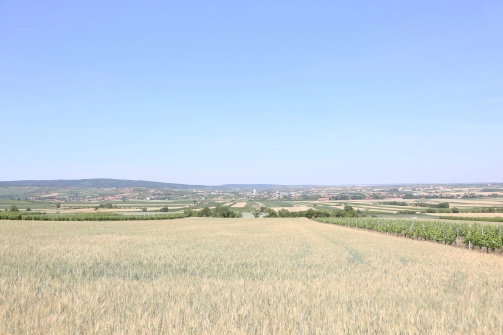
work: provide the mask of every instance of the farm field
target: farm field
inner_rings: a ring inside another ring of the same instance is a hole
[[[50,333],[241,334],[320,334],[359,333],[498,334],[503,332],[503,280],[503,260],[500,255],[478,253],[433,243],[389,236],[301,219],[225,219],[192,218],[184,220],[119,222],[72,222],[0,221],[0,334]]]
[[[294,206],[286,207],[272,207],[273,210],[277,211],[284,210],[282,209],[287,210],[291,212],[296,212],[309,210],[309,209],[313,208],[313,207],[302,205],[292,205]]]
[[[503,217],[503,213],[449,213],[445,215],[456,217],[472,217],[476,218],[480,217],[485,218],[499,218]],[[431,214],[425,213],[425,215],[435,216],[439,216],[439,214]]]
[[[396,189],[391,193],[381,190],[377,194],[372,187],[353,189],[325,189],[321,187],[289,189],[285,188],[280,192],[273,189],[246,189],[184,190],[158,190],[143,188],[43,188],[32,187],[18,188],[0,187],[0,211],[12,211],[13,207],[20,212],[40,212],[52,215],[62,215],[96,213],[112,213],[128,215],[143,215],[169,211],[181,214],[190,210],[200,210],[206,207],[212,209],[218,206],[230,206],[233,211],[239,212],[246,217],[252,217],[254,211],[258,208],[266,207],[276,211],[286,210],[290,212],[313,210],[327,211],[333,214],[349,205],[362,216],[389,218],[413,217],[438,219],[447,214],[466,217],[465,213],[475,213],[474,217],[499,217],[503,211],[503,199],[500,186],[479,185],[475,187],[455,187],[447,185],[443,187],[425,187],[420,190],[409,185],[409,191],[402,191],[403,198],[397,197]],[[357,196],[352,200],[327,200],[344,195],[348,198]],[[418,192],[414,198],[404,197],[412,192]],[[437,198],[442,193],[446,193],[450,198]],[[441,203],[449,205],[438,208]]]
[[[318,202],[308,201],[297,202],[297,204],[301,204],[315,208],[321,209],[325,208],[332,209],[337,208],[342,209],[345,204],[351,205],[356,210],[361,210],[364,214],[368,211],[374,214],[383,214],[384,216],[405,210],[414,211],[418,213],[426,213],[427,207],[422,207],[412,206],[419,201],[416,199],[411,199],[391,198],[389,199],[350,200],[316,201]],[[482,208],[497,207],[503,207],[503,198],[475,198],[473,199],[432,199],[422,200],[430,204],[449,203],[450,208],[457,208],[461,211],[476,211]],[[401,206],[385,204],[387,202],[398,202],[405,202],[408,206]],[[498,214],[488,213],[488,216],[498,217]],[[434,213],[431,216],[439,217],[439,213]]]

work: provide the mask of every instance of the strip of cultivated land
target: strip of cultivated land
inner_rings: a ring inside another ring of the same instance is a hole
[[[503,264],[501,256],[472,252],[439,244],[389,236],[301,219],[224,219],[193,218],[184,220],[119,222],[64,222],[0,221],[0,334],[140,333],[153,334],[314,334],[397,333],[458,334],[462,333],[497,334],[503,329]]]

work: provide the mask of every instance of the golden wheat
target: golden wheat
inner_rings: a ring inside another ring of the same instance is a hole
[[[22,222],[0,221],[0,334],[339,334],[343,333],[430,334],[462,333],[503,334],[503,262],[501,256],[472,252],[437,244],[393,237],[314,222],[306,219],[222,219],[193,218],[181,220],[134,222]]]

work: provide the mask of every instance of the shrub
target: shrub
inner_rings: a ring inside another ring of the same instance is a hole
[[[110,202],[106,202],[106,203],[101,204],[97,207],[102,208],[107,208],[112,209],[110,208],[114,208],[118,207],[114,205]]]

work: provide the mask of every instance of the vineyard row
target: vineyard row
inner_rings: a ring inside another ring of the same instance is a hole
[[[318,218],[314,220],[321,222],[376,231],[414,239],[432,241],[452,245],[459,242],[464,243],[468,248],[475,247],[488,251],[503,251],[503,225],[491,225],[463,223],[453,223],[438,221],[417,221],[394,219],[364,218]]]

